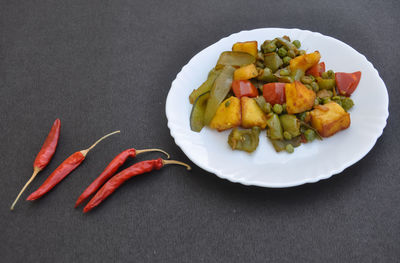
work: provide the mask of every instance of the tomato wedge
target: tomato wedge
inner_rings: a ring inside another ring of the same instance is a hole
[[[232,83],[232,88],[234,93],[236,97],[240,98],[245,96],[248,97],[256,97],[258,96],[258,92],[256,87],[248,80],[234,80]]]
[[[359,82],[361,77],[361,73],[362,72],[358,71],[353,73],[349,73],[339,72],[335,73],[335,79],[337,88],[340,95],[343,95],[349,97],[355,90],[358,85]]]
[[[325,72],[325,64],[324,62],[320,62],[312,67],[306,71],[306,75],[311,75],[315,77],[321,77],[321,73]]]
[[[274,83],[269,83],[264,85],[263,88],[263,96],[267,102],[268,102],[273,105],[276,104],[282,104],[286,101],[285,90],[285,83],[276,82]]]

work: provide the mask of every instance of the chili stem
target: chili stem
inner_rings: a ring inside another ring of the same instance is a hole
[[[88,152],[92,149],[99,143],[106,138],[117,133],[120,133],[119,129],[118,131],[115,131],[104,136],[99,139],[91,146],[87,149],[80,151],[84,157],[85,156],[86,156]]]
[[[188,169],[186,170],[191,170],[191,167],[187,164],[179,161],[173,160],[162,160],[163,165],[174,164],[185,166]]]
[[[155,148],[151,148],[153,149],[148,149],[136,150],[136,154],[140,154],[146,152],[151,152],[156,151],[164,153],[167,157],[168,160],[170,157],[170,155],[166,152],[163,150]]]
[[[10,208],[10,210],[13,210],[17,202],[22,194],[30,184],[35,178],[37,175],[41,170],[40,168],[36,167],[35,166],[34,171],[31,177],[26,183],[22,189],[19,193],[15,200],[12,204]]]

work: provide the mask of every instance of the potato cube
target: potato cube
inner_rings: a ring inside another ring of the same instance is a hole
[[[257,77],[258,76],[258,72],[254,64],[250,64],[239,68],[234,71],[234,80],[245,80]]]
[[[313,107],[316,96],[315,92],[309,89],[300,82],[296,80],[295,82],[286,84],[285,87],[286,105],[286,109],[289,114],[295,114],[303,112],[309,110]]]
[[[305,72],[305,71],[318,63],[321,57],[320,53],[317,51],[315,51],[315,52],[299,56],[291,60],[290,61],[290,68],[291,72],[296,72],[297,70],[301,70]]]
[[[241,125],[241,106],[240,101],[237,97],[231,96],[220,104],[217,110],[215,115],[211,121],[209,125],[210,128],[217,129],[218,131],[222,131],[228,129]]]
[[[311,125],[319,132],[322,137],[327,137],[331,136],[341,130],[348,128],[350,125],[350,114],[345,111],[340,105],[335,102],[329,102],[329,103],[319,106],[310,112],[311,116]]]
[[[242,127],[247,128],[249,128],[257,126],[263,129],[266,127],[267,123],[267,119],[266,115],[261,109],[257,103],[253,98],[246,97],[242,97],[241,99],[242,115]]]
[[[235,51],[244,52],[254,56],[255,57],[257,57],[258,49],[258,45],[257,41],[247,41],[245,42],[238,42],[233,45],[232,50],[233,51]]]

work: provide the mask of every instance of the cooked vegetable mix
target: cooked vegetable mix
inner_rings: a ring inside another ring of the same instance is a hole
[[[221,131],[233,128],[228,138],[228,143],[233,150],[242,150],[250,153],[256,150],[259,143],[259,134],[265,129],[266,135],[277,152],[284,151],[291,153],[302,143],[310,143],[316,139],[322,140],[322,137],[328,137],[350,126],[350,115],[348,111],[353,107],[354,103],[350,96],[356,89],[361,78],[361,71],[350,73],[327,71],[325,63],[320,61],[322,55],[317,51],[309,53],[301,49],[302,43],[298,40],[291,40],[287,35],[270,40],[265,40],[258,49],[257,41],[238,42],[232,45],[232,50],[221,53],[216,65],[210,72],[205,82],[190,94],[189,99],[193,107],[190,118],[191,129],[199,133],[204,126]]]

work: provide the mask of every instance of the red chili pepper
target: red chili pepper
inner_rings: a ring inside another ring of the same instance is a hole
[[[258,96],[258,92],[256,87],[248,80],[234,80],[232,83],[232,89],[236,97],[240,98],[244,96],[249,97],[256,97]]]
[[[349,97],[355,90],[359,83],[361,77],[361,73],[362,72],[359,71],[352,73],[347,73],[339,72],[335,73],[335,79],[337,88],[340,95],[343,95]]]
[[[286,101],[285,90],[285,83],[275,82],[277,83],[269,83],[264,85],[263,88],[263,95],[266,101],[272,104],[272,105],[277,104],[282,104]]]
[[[70,173],[77,167],[81,164],[90,150],[94,148],[97,144],[106,138],[116,133],[118,133],[121,131],[116,131],[111,133],[104,136],[98,140],[91,146],[87,149],[76,152],[70,156],[60,165],[56,169],[45,181],[41,186],[26,199],[30,201],[35,200],[41,197],[47,193],[61,181]]]
[[[99,176],[88,186],[80,196],[76,202],[75,207],[78,207],[82,203],[90,196],[96,192],[109,178],[113,176],[118,169],[124,164],[129,157],[134,158],[139,154],[146,152],[150,152],[155,151],[161,152],[167,155],[167,158],[169,158],[169,154],[164,151],[160,149],[152,149],[136,150],[132,148],[124,151],[119,154],[113,159]]]
[[[149,160],[140,162],[133,165],[125,169],[114,176],[103,185],[100,189],[84,208],[83,211],[85,213],[91,210],[98,205],[103,201],[125,182],[134,176],[153,171],[154,170],[158,170],[164,166],[168,164],[177,164],[186,166],[189,171],[191,168],[190,166],[184,163],[178,161],[172,160],[164,160],[160,158],[154,160]]]
[[[54,122],[52,127],[41,149],[37,155],[34,162],[33,167],[34,171],[30,179],[26,183],[20,192],[11,206],[10,209],[13,210],[17,202],[22,194],[29,185],[32,182],[39,172],[43,170],[48,164],[52,158],[54,154],[57,147],[60,133],[61,122],[58,118]]]
[[[324,62],[320,62],[312,67],[306,71],[306,75],[311,75],[315,77],[321,77],[321,74],[326,71],[325,67],[325,63]]]

